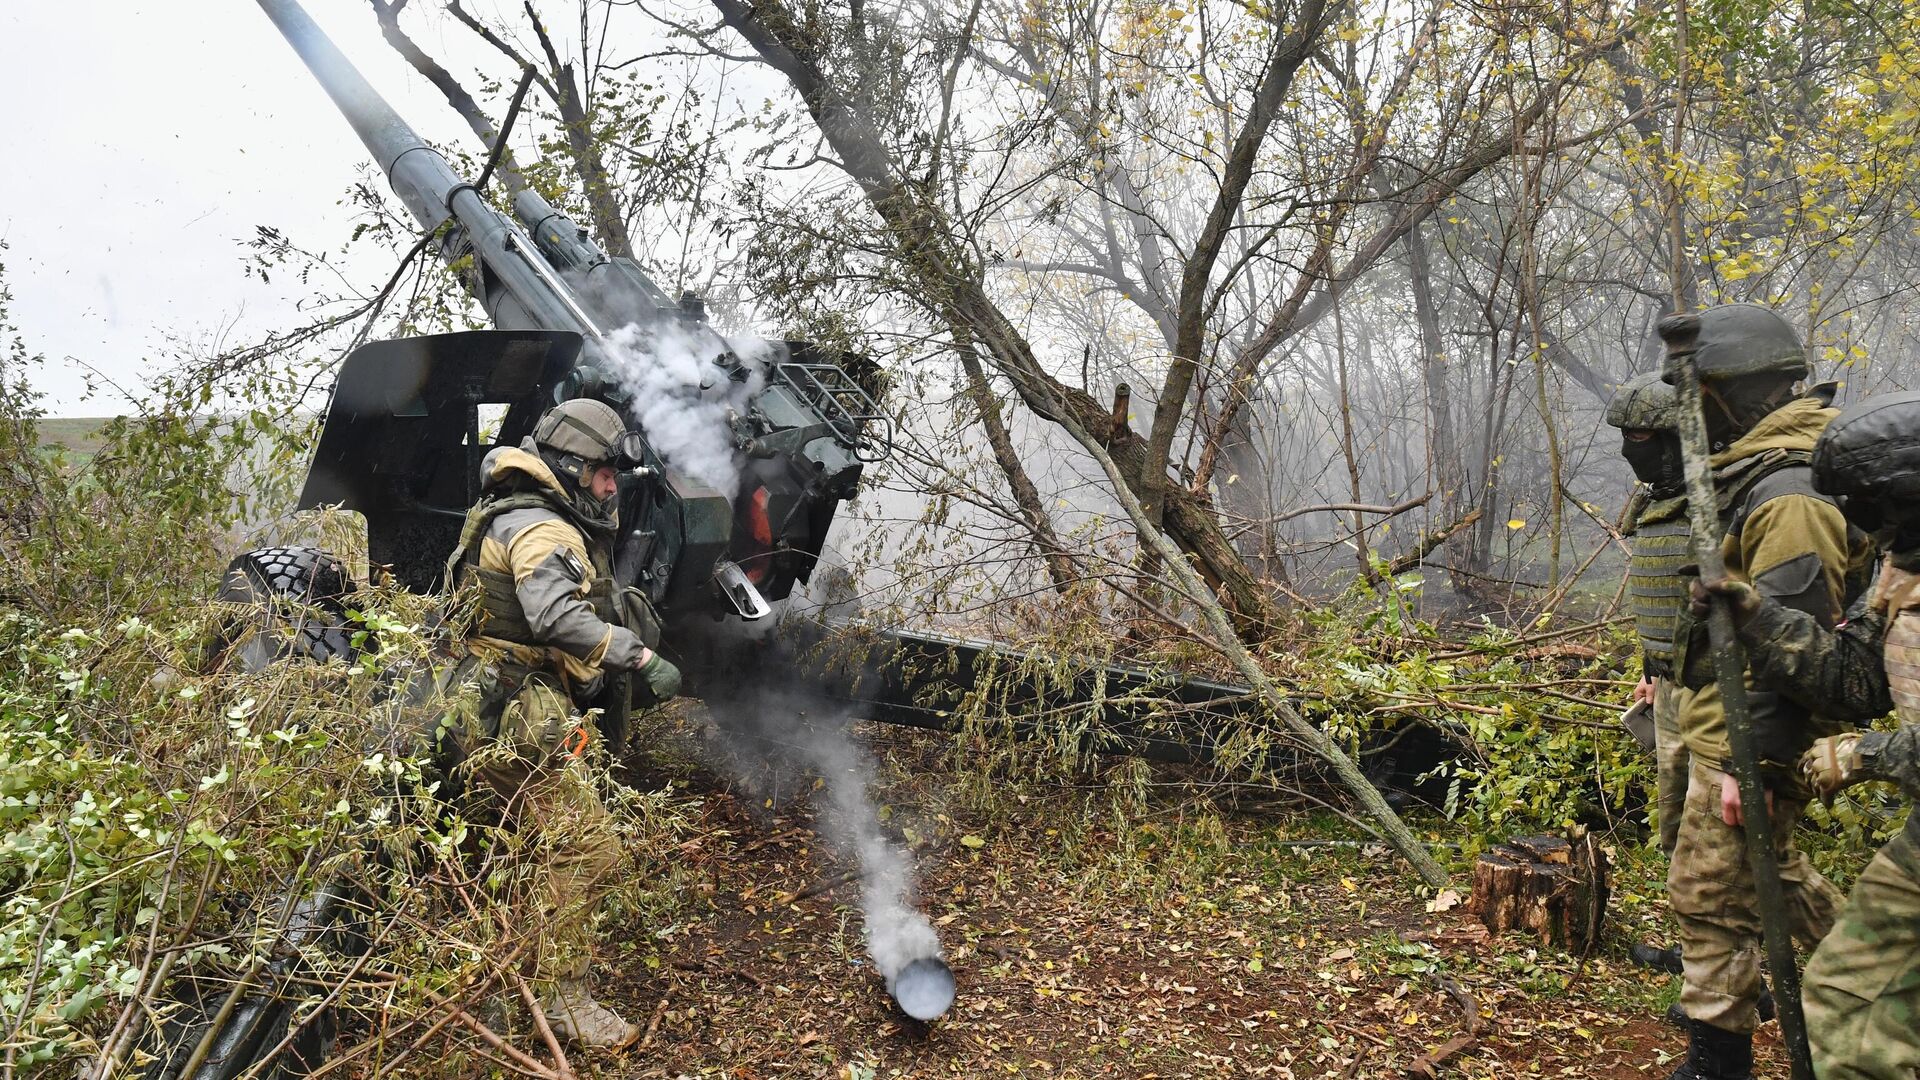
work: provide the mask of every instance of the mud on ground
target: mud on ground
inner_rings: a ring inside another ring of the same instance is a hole
[[[698,820],[682,852],[687,917],[669,926],[609,926],[594,974],[607,999],[647,1027],[647,1038],[629,1053],[576,1060],[579,1071],[609,1077],[876,1077],[1523,1076],[1599,1078],[1666,1076],[1685,1039],[1657,1019],[1672,996],[1671,978],[1630,967],[1623,958],[1628,933],[1658,932],[1657,865],[1624,837],[1617,902],[1626,920],[1603,951],[1582,961],[1520,938],[1492,940],[1445,897],[1429,898],[1386,852],[1334,818],[1271,812],[1211,815],[1186,806],[1077,832],[1051,827],[1044,799],[1000,813],[969,813],[941,801],[939,777],[922,775],[888,793],[902,839],[917,843],[922,906],[939,928],[961,988],[954,1010],[933,1024],[917,1023],[896,1010],[864,955],[856,891],[841,861],[813,834],[802,799],[783,808],[695,779]],[[1782,1075],[1771,1025],[1761,1052]],[[884,742],[931,737],[888,730],[871,736]]]

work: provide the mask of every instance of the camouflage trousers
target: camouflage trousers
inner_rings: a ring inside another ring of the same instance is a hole
[[[537,671],[526,677],[502,705],[496,733],[464,762],[469,805],[477,814],[496,819],[526,844],[531,855],[527,902],[518,916],[533,934],[537,976],[543,983],[584,977],[592,955],[591,923],[619,857],[619,837],[580,754],[593,734],[593,723],[578,716],[571,700],[552,675]],[[499,678],[494,665],[482,663],[473,673],[478,679]]]
[[[1680,705],[1675,683],[1671,679],[1656,679],[1652,710],[1656,742],[1656,810],[1662,852],[1671,858],[1676,846],[1687,793],[1690,755],[1680,732],[1679,721]]]
[[[1878,853],[1860,877],[1830,935],[1820,944],[1805,973],[1803,997],[1809,1041],[1817,1076],[1825,1080],[1910,1080],[1920,1072],[1920,884],[1913,872],[1920,855],[1903,832]]]
[[[1746,855],[1743,830],[1723,823],[1720,805],[1721,772],[1696,760],[1692,763],[1677,844],[1672,855],[1668,881],[1670,904],[1679,927],[1684,974],[1680,1005],[1689,1017],[1732,1032],[1750,1032],[1756,1027],[1761,978],[1762,933],[1753,874]],[[1805,804],[1777,798],[1771,819],[1792,934],[1808,950],[1829,933],[1843,897],[1793,845],[1793,831]]]

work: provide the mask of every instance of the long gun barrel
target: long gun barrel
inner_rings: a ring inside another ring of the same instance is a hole
[[[676,310],[677,304],[647,276],[631,258],[611,257],[590,239],[587,231],[532,189],[517,191],[513,201],[515,214],[543,255],[569,279],[579,285],[589,306],[610,323],[615,319],[626,321],[643,312]]]
[[[496,325],[504,329],[567,330],[597,341],[605,337],[602,328],[517,224],[488,205],[474,186],[461,179],[441,154],[425,142],[368,83],[295,0],[258,0],[260,5],[339,108],[390,181],[395,192],[424,230],[435,230],[453,218],[458,230],[441,249],[451,265],[471,252],[477,264],[472,287]]]

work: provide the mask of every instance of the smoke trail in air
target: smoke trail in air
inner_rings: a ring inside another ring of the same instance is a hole
[[[869,792],[876,772],[873,759],[848,730],[849,719],[832,705],[812,709],[788,696],[767,692],[709,704],[724,733],[721,766],[759,796],[800,788],[803,770],[821,778],[825,800],[817,804],[819,830],[840,857],[857,864],[868,954],[890,990],[911,1015],[928,1020],[944,1011],[953,996],[952,977],[944,963],[939,936],[925,915],[912,904],[915,876],[908,850],[893,841],[883,828]],[[914,987],[901,986],[903,972],[911,974]]]
[[[830,841],[844,855],[856,859],[860,867],[861,897],[869,954],[891,989],[898,975],[912,960],[941,956],[938,937],[926,916],[910,903],[914,873],[906,852],[884,834],[868,792],[873,776],[873,759],[849,737],[845,729],[837,726],[811,732],[803,750],[812,768],[824,779],[827,802],[823,823]]]

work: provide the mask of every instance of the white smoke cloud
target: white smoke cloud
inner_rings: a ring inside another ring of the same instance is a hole
[[[730,701],[710,701],[723,738],[718,765],[755,793],[767,795],[803,787],[801,772],[811,772],[822,781],[824,799],[817,803],[817,827],[839,857],[857,864],[867,951],[875,967],[910,1014],[926,1020],[944,1010],[953,997],[951,975],[946,973],[939,936],[927,917],[913,905],[915,875],[909,851],[893,841],[882,827],[870,794],[875,775],[874,759],[849,731],[850,718],[830,703],[804,701],[776,690],[749,691]],[[903,995],[896,981],[915,960],[938,963],[945,983],[935,987],[930,1005],[926,990]]]
[[[861,898],[869,955],[891,989],[901,970],[912,960],[941,957],[939,937],[926,916],[911,904],[915,873],[906,852],[885,836],[868,793],[874,769],[871,757],[852,741],[843,727],[834,726],[812,732],[803,747],[804,756],[826,784],[827,806],[822,822],[830,842],[845,856],[856,859],[860,868]]]
[[[705,329],[693,330],[669,318],[644,325],[630,323],[610,333],[600,347],[600,356],[632,398],[631,419],[637,421],[650,443],[674,469],[732,499],[738,491],[743,461],[728,420],[729,411],[743,413],[764,380],[760,363],[769,346],[757,339],[734,344]],[[748,362],[751,378],[737,383],[713,361],[729,349]]]

